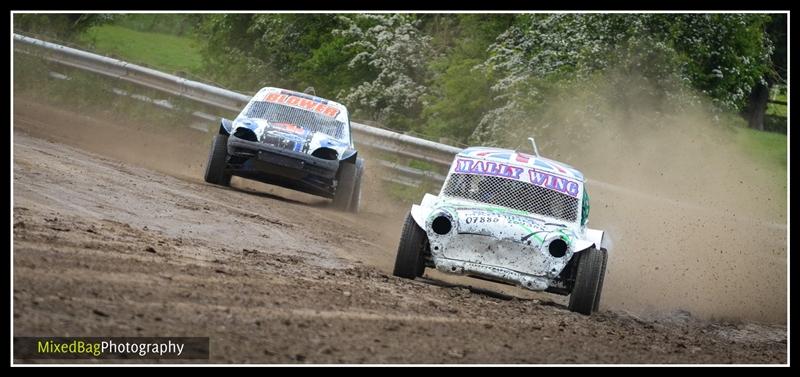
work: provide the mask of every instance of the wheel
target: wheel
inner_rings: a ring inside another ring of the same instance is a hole
[[[353,193],[350,204],[348,210],[353,213],[358,213],[360,208],[361,194],[361,184],[364,171],[364,165],[362,159],[357,159],[356,170],[356,176],[354,186]]]
[[[339,177],[336,190],[334,194],[333,205],[337,210],[348,211],[350,208],[350,204],[352,200],[355,188],[357,168],[355,163],[343,162],[340,165]]]
[[[603,256],[602,265],[600,273],[597,291],[595,297],[593,308],[595,312],[599,310],[599,305],[602,291],[603,287],[604,278],[607,264],[608,257],[608,253],[607,249],[601,247],[601,252]]]
[[[224,173],[222,179],[219,184],[220,185],[227,187],[229,188],[232,177],[233,176],[229,173]]]
[[[228,136],[224,135],[216,135],[213,140],[210,150],[205,172],[205,182],[226,186],[230,186],[231,174],[226,172],[225,170],[227,163],[227,146]]]
[[[587,315],[591,314],[593,309],[600,279],[603,260],[603,255],[601,251],[593,247],[580,253],[578,263],[578,268],[575,283],[570,296],[568,307],[570,311],[576,312]]]
[[[423,275],[425,267],[424,262],[424,254],[427,241],[427,236],[423,230],[416,223],[409,212],[406,218],[403,228],[394,267],[393,275],[404,278],[412,279]]]

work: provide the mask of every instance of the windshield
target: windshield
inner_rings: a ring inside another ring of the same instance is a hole
[[[244,111],[243,116],[250,118],[263,119],[275,123],[288,123],[293,124],[313,132],[320,132],[341,140],[349,141],[348,127],[345,121],[322,114],[276,103],[259,101],[252,101]]]
[[[500,177],[471,174],[452,173],[448,178],[443,187],[441,194],[445,196],[470,200],[546,216],[569,222],[577,222],[580,208],[578,198],[569,196],[559,192],[517,180]]]

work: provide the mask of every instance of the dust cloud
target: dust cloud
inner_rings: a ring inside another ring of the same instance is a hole
[[[587,188],[591,198],[589,227],[605,230],[612,244],[602,304],[604,308],[647,314],[686,311],[703,318],[786,323],[787,271],[787,177],[785,168],[769,165],[737,142],[736,131],[721,114],[715,114],[707,103],[688,104],[685,99],[664,97],[658,87],[634,74],[615,72],[595,80],[591,87],[574,88],[553,93],[546,111],[533,119],[525,119],[513,133],[519,141],[523,135],[536,136],[541,155],[567,163],[581,170],[588,179]],[[530,151],[530,146],[506,140],[520,150]]]

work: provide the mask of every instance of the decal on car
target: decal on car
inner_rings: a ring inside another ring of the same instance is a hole
[[[527,168],[527,174],[522,174],[526,169],[521,167],[490,161],[478,160],[458,157],[456,160],[452,172],[488,176],[494,176],[512,179],[521,181],[562,193],[576,198],[580,192],[580,184],[576,181],[534,168]]]
[[[264,101],[267,102],[285,105],[304,110],[311,111],[321,114],[328,117],[334,118],[339,114],[340,110],[335,107],[327,105],[327,104],[298,96],[289,94],[270,92],[264,97]]]
[[[275,128],[281,129],[281,130],[295,134],[304,135],[308,133],[308,131],[302,127],[296,125],[292,123],[286,123],[273,122],[269,123]]]
[[[529,169],[529,174],[530,182],[535,185],[551,189],[552,190],[567,194],[574,197],[577,197],[579,192],[579,184],[576,182],[550,174],[532,169]]]
[[[519,178],[524,169],[518,167],[487,161],[464,159],[457,159],[456,164],[455,171],[472,174],[487,175],[491,175],[515,179],[519,179]]]
[[[539,168],[547,171],[576,179],[580,181],[584,180],[583,174],[579,171],[565,164],[544,158],[520,152],[487,147],[472,147],[462,151],[461,155],[500,162],[502,163],[521,164],[527,165],[528,167]]]

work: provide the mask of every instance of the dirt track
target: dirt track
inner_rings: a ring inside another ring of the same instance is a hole
[[[234,180],[233,188],[214,187],[200,181],[208,136],[187,128],[166,135],[119,121],[102,121],[17,99],[14,111],[14,336],[210,336],[212,362],[269,363],[786,363],[786,326],[711,322],[680,313],[644,319],[621,311],[604,310],[590,318],[567,311],[561,297],[525,292],[492,284],[445,278],[430,273],[428,281],[406,281],[390,274],[403,213],[384,214],[374,209],[356,217],[332,211],[324,200]],[[129,139],[129,147],[104,141]]]

